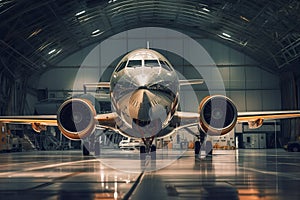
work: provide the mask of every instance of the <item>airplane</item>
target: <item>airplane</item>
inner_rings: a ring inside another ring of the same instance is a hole
[[[200,142],[201,135],[223,135],[228,133],[235,127],[236,123],[243,122],[248,122],[249,128],[259,128],[265,120],[283,119],[300,117],[300,110],[288,111],[239,112],[232,100],[226,96],[220,95],[208,96],[201,101],[196,112],[184,112],[178,110],[179,102],[179,88],[185,85],[201,84],[205,81],[201,79],[181,80],[180,81],[175,70],[169,61],[161,54],[154,50],[148,48],[146,49],[137,49],[130,52],[123,57],[117,65],[111,76],[110,82],[102,82],[95,84],[99,87],[104,88],[109,88],[112,108],[111,113],[98,114],[95,108],[95,102],[91,99],[83,97],[69,99],[62,103],[58,110],[56,115],[12,116],[0,116],[0,122],[5,123],[26,124],[30,124],[35,132],[40,132],[48,126],[57,126],[63,135],[72,140],[83,140],[91,135],[98,128],[110,129],[120,134],[124,137],[142,139],[145,145],[140,147],[140,155],[151,154],[156,153],[156,146],[152,143],[155,138],[163,138],[171,135],[177,130],[191,126],[198,126],[199,133],[194,133],[197,138],[194,145],[195,155],[199,155],[201,143]]]

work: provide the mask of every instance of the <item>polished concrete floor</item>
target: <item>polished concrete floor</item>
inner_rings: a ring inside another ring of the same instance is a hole
[[[67,151],[4,153],[0,154],[0,199],[86,199],[131,199],[135,200],[144,199],[229,199],[248,199],[252,200],[261,199],[267,200],[282,199],[300,199],[300,153],[285,152],[281,149],[263,150],[216,150],[211,158],[195,159],[192,151],[180,152],[158,152],[157,161],[153,162],[148,160],[151,166],[159,166],[145,171],[145,164],[138,160],[138,152],[129,152],[119,159],[117,150],[111,154],[103,151],[106,156],[100,157],[89,156],[84,158],[79,151]],[[165,155],[166,164],[161,165],[161,155]]]

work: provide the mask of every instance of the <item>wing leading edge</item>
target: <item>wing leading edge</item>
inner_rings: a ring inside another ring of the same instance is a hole
[[[3,123],[21,124],[30,124],[35,123],[45,125],[53,126],[57,126],[57,116],[55,115],[34,115],[30,116],[0,116],[0,122]]]
[[[0,116],[0,123],[15,124],[19,124],[32,125],[32,128],[37,132],[39,132],[43,130],[46,130],[46,126],[58,126],[57,115],[30,115],[26,116]],[[107,128],[114,127],[115,125],[116,114],[114,113],[107,113],[103,114],[98,114],[95,116],[95,120],[98,121],[97,127],[103,128]]]
[[[248,122],[249,128],[252,129],[258,128],[262,125],[264,121],[274,120],[283,119],[297,118],[300,117],[300,110],[295,110],[293,111],[272,111],[252,112],[239,112],[238,115],[238,122]]]
[[[203,84],[204,82],[204,80],[202,79],[190,79],[188,80],[179,80],[179,84],[180,86],[191,85]]]

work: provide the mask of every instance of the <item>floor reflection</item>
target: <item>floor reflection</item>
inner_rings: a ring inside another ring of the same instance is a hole
[[[300,173],[300,154],[272,149],[274,150],[231,150],[215,151],[213,156],[197,160],[193,157],[193,151],[184,152],[174,161],[172,152],[157,155],[157,160],[145,160],[141,162],[135,153],[119,159],[114,153],[100,159],[92,156],[83,158],[80,151],[48,152],[27,152],[8,154],[0,154],[1,165],[0,172],[0,199],[83,199],[87,200],[98,199],[155,199],[244,199],[299,199],[300,193],[299,187]],[[145,165],[158,170],[144,172],[114,169],[110,166],[118,166],[124,169],[132,169],[136,168],[143,169]],[[167,166],[157,169],[157,166],[162,165],[161,158],[163,156],[172,160]],[[105,162],[101,162],[103,158]]]

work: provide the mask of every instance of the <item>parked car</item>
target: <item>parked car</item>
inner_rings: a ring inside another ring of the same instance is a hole
[[[120,149],[125,150],[135,150],[140,148],[140,146],[144,145],[142,141],[140,139],[128,138],[123,138],[119,144]]]
[[[289,143],[285,145],[284,148],[286,150],[290,152],[300,152],[300,141],[290,141],[292,142],[287,142]]]

